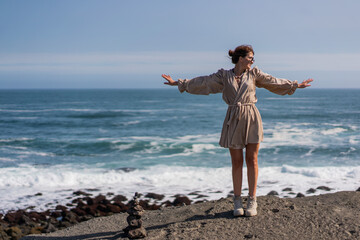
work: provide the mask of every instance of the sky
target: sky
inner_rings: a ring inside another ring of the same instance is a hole
[[[211,74],[221,68],[230,69],[234,66],[228,58],[228,50],[242,44],[251,44],[255,51],[255,66],[276,77],[301,81],[308,78],[313,78],[312,88],[360,88],[360,0],[304,0],[300,1],[266,0],[243,1],[239,0],[184,0],[180,1],[162,0],[33,0],[0,0],[0,89],[57,88],[166,88],[160,74],[169,74],[174,78],[188,78]]]

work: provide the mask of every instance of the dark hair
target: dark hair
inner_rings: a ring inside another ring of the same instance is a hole
[[[254,55],[254,51],[251,45],[241,45],[237,47],[236,46],[235,50],[229,50],[229,52],[228,53],[232,60],[232,63],[235,64],[238,62],[240,56],[241,57],[246,57],[248,53],[252,52]]]

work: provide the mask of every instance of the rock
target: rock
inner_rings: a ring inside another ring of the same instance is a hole
[[[360,186],[359,188],[355,191],[360,191]]]
[[[41,234],[44,228],[44,227],[37,226],[39,227],[35,227],[31,228],[30,233],[31,234]]]
[[[5,233],[6,231],[7,235],[9,235],[12,240],[16,240],[20,239],[23,235],[21,230],[17,227],[12,227],[5,229]]]
[[[56,231],[58,229],[50,222],[48,222],[46,226],[43,228],[42,232],[44,233],[48,233]]]
[[[289,208],[292,210],[296,210],[296,209],[295,205],[291,205]]]
[[[47,217],[48,216],[46,212],[39,213],[37,212],[29,212],[27,215],[33,220],[37,222],[42,221],[46,221]]]
[[[165,195],[153,193],[148,193],[144,196],[147,198],[156,199],[156,200],[160,200],[164,199]]]
[[[145,238],[147,235],[146,231],[144,227],[136,228],[132,228],[128,226],[124,229],[123,230],[127,236],[128,238],[132,239]]]
[[[97,209],[97,205],[91,205],[93,206],[88,206],[83,209],[85,210],[87,214],[89,214],[93,216],[97,216],[99,215]]]
[[[184,196],[180,196],[176,197],[172,204],[175,206],[191,205],[189,204],[191,204],[191,201],[188,197]]]
[[[307,194],[311,194],[316,192],[316,189],[312,188],[308,189],[306,192]]]
[[[91,192],[95,192],[100,191],[100,189],[94,188],[89,188],[84,190]]]
[[[120,170],[126,172],[126,173],[131,172],[136,170],[136,168],[128,167],[124,167],[122,168],[118,168],[115,170]]]
[[[222,193],[222,191],[218,190],[219,191],[213,191],[209,193]]]
[[[298,198],[301,197],[305,197],[305,195],[301,193],[299,193],[295,196]]]
[[[80,216],[84,216],[88,213],[86,211],[78,207],[75,208],[70,210],[73,212],[77,215]]]
[[[279,195],[278,192],[274,191],[271,191],[266,195],[270,196],[268,195],[272,196],[276,196]]]
[[[67,212],[64,212],[63,216],[63,220],[65,221],[69,221],[70,223],[75,224],[79,222],[79,218],[75,213],[70,211],[65,211]]]
[[[73,225],[69,222],[67,221],[62,221],[59,223],[59,227],[62,228],[67,228]]]
[[[10,236],[6,233],[2,227],[0,225],[0,239],[3,240],[10,240]]]
[[[54,218],[57,218],[62,217],[62,213],[59,211],[55,211],[51,213],[50,216]]]
[[[141,216],[143,215],[144,211],[142,207],[140,205],[138,199],[139,195],[136,192],[133,200],[129,202],[130,207],[127,211],[129,215],[127,218],[128,226],[124,230],[128,238],[132,239],[143,238],[147,236],[146,231],[144,227],[142,227],[142,223]]]
[[[74,194],[72,195],[80,196],[81,195],[85,196],[89,196],[93,195],[82,191],[76,191],[72,193]]]
[[[193,191],[195,192],[191,192],[186,195],[199,195],[199,192],[201,191]]]
[[[117,206],[119,207],[121,212],[126,212],[126,211],[128,208],[129,207],[124,204],[120,202],[114,202],[114,204],[112,205]]]
[[[55,208],[56,210],[67,211],[67,207],[66,207],[62,205],[57,205]]]
[[[96,204],[103,204],[110,203],[106,198],[105,196],[100,194],[101,195],[96,196],[93,200],[95,205]]]
[[[287,191],[291,192],[292,190],[292,188],[285,188],[281,190],[286,192]]]
[[[276,213],[280,211],[281,210],[275,208],[271,210],[273,213]]]
[[[119,202],[127,201],[128,200],[125,196],[121,195],[117,195],[113,197],[112,200],[112,201]]]
[[[82,199],[87,202],[85,203],[88,205],[94,205],[95,203],[93,198],[89,197],[86,197]]]
[[[131,208],[130,207],[127,211],[128,214],[133,216],[137,216],[141,217],[144,213],[144,211],[138,211]]]
[[[129,215],[127,218],[128,225],[132,227],[141,227],[142,225],[142,220],[135,216],[133,216]]]
[[[331,189],[331,188],[324,186],[321,186],[317,187],[317,189],[326,191],[330,191]]]
[[[114,213],[118,213],[122,212],[122,210],[119,206],[111,204],[108,204],[107,206],[108,212]]]
[[[205,198],[210,196],[200,194],[195,198]]]
[[[251,234],[247,234],[243,236],[245,237],[244,238],[248,239],[253,238],[253,235]]]
[[[161,204],[161,208],[166,207],[172,206],[172,203],[168,200],[162,203]]]
[[[98,210],[102,212],[107,212],[105,213],[109,212],[107,206],[103,204],[99,204],[97,207]]]
[[[19,210],[15,212],[9,212],[5,215],[4,220],[11,224],[20,224],[21,222],[22,217],[25,213],[25,211],[21,210]]]
[[[43,194],[39,192],[40,193],[37,193],[33,196],[42,196]]]
[[[36,225],[36,223],[29,217],[25,215],[24,214],[21,218],[21,221],[20,219],[19,224],[24,224],[31,227],[35,227]]]

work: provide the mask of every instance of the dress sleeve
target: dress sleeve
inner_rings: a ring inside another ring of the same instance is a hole
[[[206,95],[211,94],[218,93],[222,92],[223,88],[224,70],[220,69],[219,71],[208,76],[202,76],[191,79],[179,79],[178,84],[178,88],[181,93],[185,91],[192,94]]]
[[[292,81],[285,79],[276,78],[266,73],[264,73],[256,67],[253,70],[255,77],[255,82],[256,86],[260,88],[264,88],[276,94],[283,95],[287,95],[285,94],[291,95],[294,93],[298,86],[298,85],[297,81]]]

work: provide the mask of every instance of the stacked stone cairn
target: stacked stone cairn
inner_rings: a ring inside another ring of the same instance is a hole
[[[143,224],[141,217],[144,213],[144,209],[140,205],[138,199],[139,195],[136,191],[134,198],[130,202],[130,208],[126,211],[129,215],[127,218],[128,225],[129,226],[124,229],[123,230],[129,239],[137,239],[146,237],[147,235],[145,228],[141,225]]]

